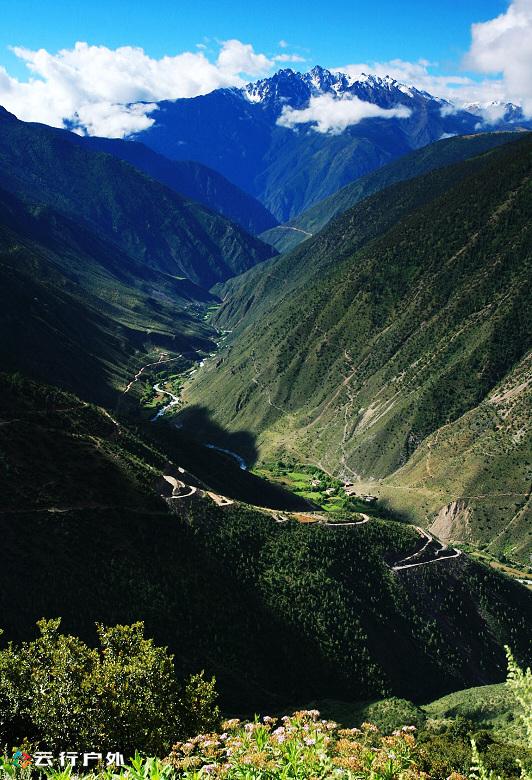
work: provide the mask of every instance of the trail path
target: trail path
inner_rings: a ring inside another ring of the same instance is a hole
[[[277,229],[283,229],[301,233],[307,236],[312,237],[314,233],[311,233],[302,229],[291,226],[285,225],[279,225],[278,224]]]
[[[141,376],[146,369],[151,367],[160,365],[164,363],[173,362],[180,359],[183,355],[179,355],[175,357],[171,358],[165,358],[165,353],[161,353],[159,360],[142,366],[135,376],[129,383],[124,391],[124,394],[128,393],[131,388],[135,383]]]
[[[332,522],[321,523],[321,525],[331,528],[346,527],[350,527],[359,526],[367,523],[371,519],[368,515],[364,513],[359,513],[363,519],[360,521],[350,521],[334,523]]]
[[[260,372],[257,365],[254,353],[252,353],[251,357],[255,374],[251,381],[259,387],[262,391],[266,393],[266,399],[269,406],[278,410],[283,414],[288,414],[284,409],[277,405],[272,401],[270,389],[263,383],[258,379]]]

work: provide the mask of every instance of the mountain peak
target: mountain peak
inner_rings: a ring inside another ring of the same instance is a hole
[[[355,75],[327,69],[317,65],[310,70],[302,73],[288,68],[280,70],[271,76],[246,85],[241,92],[251,103],[259,103],[271,107],[278,104],[279,111],[285,103],[296,109],[304,105],[313,97],[324,94],[330,94],[340,97],[352,95],[384,107],[417,99],[442,102],[446,102],[411,85],[404,84],[387,75],[382,77],[375,74],[360,73]]]
[[[309,99],[310,95],[303,79],[303,74],[296,72],[289,68],[285,68],[276,72],[273,76],[247,84],[242,90],[243,95],[251,102],[265,104],[290,102],[293,105]]]
[[[513,103],[496,100],[485,102],[474,102],[463,105],[463,110],[478,116],[489,125],[497,122],[512,123],[523,121],[525,117],[522,107]]]

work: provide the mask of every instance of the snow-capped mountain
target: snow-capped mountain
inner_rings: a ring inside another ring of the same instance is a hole
[[[311,97],[327,94],[337,97],[355,96],[362,100],[387,108],[393,105],[409,102],[414,99],[433,101],[441,105],[448,103],[414,87],[403,84],[388,76],[382,78],[375,75],[362,73],[357,77],[339,72],[333,72],[317,66],[305,74],[288,69],[281,70],[271,77],[248,84],[241,91],[249,101],[267,106],[288,104],[294,108],[304,108]]]
[[[137,135],[137,139],[170,158],[196,160],[216,170],[261,201],[281,222],[290,219],[315,202],[331,194],[344,185],[404,154],[445,137],[477,132],[485,126],[487,114],[474,107],[465,109],[391,78],[365,74],[355,76],[331,71],[317,66],[305,74],[284,68],[272,76],[239,88],[225,88],[195,98],[161,102],[152,114],[153,126]],[[500,119],[490,120],[489,129],[514,127],[515,122],[521,122],[517,107],[512,107],[512,114],[504,110]],[[333,132],[328,132],[327,114],[338,109],[337,99],[349,115]],[[308,109],[318,101],[321,121]]]
[[[522,107],[511,102],[493,101],[488,102],[479,102],[469,103],[462,106],[464,110],[479,117],[486,125],[504,123],[508,124],[525,122],[525,116]]]

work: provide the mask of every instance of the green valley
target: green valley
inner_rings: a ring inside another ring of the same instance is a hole
[[[320,466],[345,480],[362,480],[361,492],[382,495],[392,509],[409,512],[447,539],[473,541],[526,562],[531,549],[528,508],[530,484],[529,379],[530,320],[528,316],[530,260],[530,136],[482,155],[381,191],[334,220],[317,237],[218,290],[225,300],[213,322],[236,329],[218,361],[209,363],[186,389],[182,421],[195,420],[194,405],[206,406],[214,421],[229,432],[242,427],[256,435],[260,459],[285,456]]]
[[[203,321],[204,310],[217,299],[207,287],[271,256],[272,250],[231,222],[200,205],[186,199],[122,161],[84,145],[76,136],[41,125],[22,123],[3,109],[0,113],[0,200],[2,212],[0,219],[0,319],[4,334],[0,346],[3,370],[17,371],[68,389],[113,407],[140,366],[167,356],[207,354],[215,347],[216,332]]]
[[[152,60],[139,47],[120,47],[120,69],[134,56],[146,85],[127,103],[91,102],[52,126],[19,120],[0,107],[0,529],[4,552],[0,580],[0,780],[215,780],[530,780],[532,619],[531,440],[532,329],[530,313],[532,135],[526,109],[509,103],[489,109],[498,118],[489,124],[479,106],[461,107],[392,78],[313,69],[304,74],[286,68],[251,85],[229,76],[234,57],[259,70],[294,54],[258,55],[250,45],[228,39],[212,63],[205,42],[195,54],[164,58],[164,74],[190,59],[223,76],[221,89],[151,104]],[[112,50],[78,42],[75,51],[90,59]],[[108,139],[92,134],[113,120]],[[73,86],[62,51],[65,90]],[[24,89],[48,83],[32,77]]]

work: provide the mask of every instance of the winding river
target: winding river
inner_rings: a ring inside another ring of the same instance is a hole
[[[180,401],[179,397],[172,393],[162,388],[159,383],[153,384],[153,389],[158,393],[166,395],[170,397],[171,401],[159,410],[151,419],[152,423],[155,421],[162,416],[171,408],[175,406],[179,405]]]
[[[169,391],[163,389],[160,385],[160,383],[155,383],[152,388],[158,393],[166,395],[170,397],[170,402],[161,408],[151,419],[152,423],[156,421],[172,408],[179,405],[181,402],[179,397]],[[247,471],[248,467],[246,461],[237,453],[225,448],[220,447],[211,443],[206,443],[203,446],[217,451],[227,455],[234,459],[238,464],[241,470]]]

